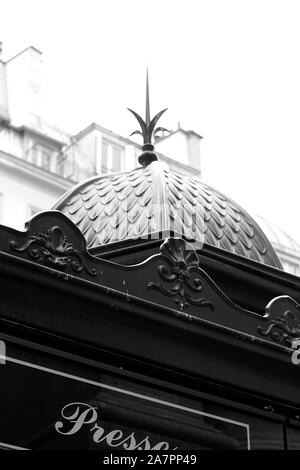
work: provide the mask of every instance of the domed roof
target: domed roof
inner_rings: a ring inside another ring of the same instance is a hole
[[[185,176],[169,170],[159,161],[152,161],[152,163],[128,172],[95,176],[71,189],[57,203],[54,208],[61,211],[76,224],[85,237],[89,248],[99,247],[105,244],[132,238],[142,237],[155,232],[172,231],[187,237],[202,240],[206,243],[262,263],[282,269],[281,263],[269,241],[253,218],[232,200],[193,177]]]
[[[260,216],[254,215],[255,219],[264,232],[270,242],[276,251],[281,253],[284,252],[293,256],[300,258],[300,246],[292,237],[279,227],[273,223]]]

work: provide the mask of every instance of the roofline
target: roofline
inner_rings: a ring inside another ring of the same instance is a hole
[[[6,152],[0,151],[1,161],[0,163],[6,166],[9,161],[9,168],[13,167],[20,172],[36,178],[40,181],[43,180],[53,186],[58,187],[64,191],[64,194],[73,187],[76,182],[72,180],[63,177],[57,174],[44,169],[33,164],[24,159],[11,154]]]
[[[196,177],[200,178],[201,172],[201,170],[200,170],[195,167],[185,164],[163,154],[159,152],[156,152],[156,153],[161,161],[164,161],[172,165],[172,164],[176,163],[174,164],[178,165],[178,169],[185,169],[189,172],[190,172],[194,173],[195,177]],[[187,176],[189,175],[185,175],[183,176]]]
[[[86,134],[90,129],[97,129],[103,132],[107,133],[116,138],[119,139],[125,143],[132,145],[139,149],[141,148],[141,146],[132,140],[114,132],[94,122],[92,122],[92,123],[83,129],[73,136],[74,139],[79,138]]]
[[[48,140],[58,144],[62,147],[67,144],[66,140],[71,138],[69,137],[72,137],[68,134],[64,134],[64,139],[60,140],[56,139],[56,138],[51,136],[44,132],[43,132],[25,124],[26,125],[16,126],[11,125],[10,127],[17,131],[21,132],[26,131],[36,136],[41,137]],[[63,133],[64,131],[57,129],[56,132],[61,132]],[[53,130],[55,133],[55,128]],[[48,125],[45,122],[46,126]],[[48,127],[51,129],[51,126]]]
[[[179,128],[174,131],[170,131],[170,133],[164,136],[157,138],[156,141],[158,143],[169,138],[175,134],[179,132],[181,132],[188,135],[193,135],[199,138],[200,140],[204,138],[199,134],[193,130],[185,130],[181,128]]]
[[[294,245],[296,245],[296,248],[288,247],[284,246],[284,248],[292,252],[293,251],[298,252],[298,256],[299,256],[300,250],[300,245],[297,240],[294,239],[291,235],[276,224],[262,216],[257,214],[253,214],[254,217],[257,221],[260,226],[260,220],[264,223],[265,223],[268,229],[270,230],[274,229],[279,230],[277,231],[281,233]],[[279,247],[283,247],[280,242],[270,240],[271,241],[273,245],[277,245]],[[261,227],[262,230],[264,230],[264,227]]]
[[[96,123],[92,122],[92,123],[83,129],[73,136],[74,139],[80,138],[88,133],[89,130],[93,129],[97,129],[103,132],[107,133],[116,138],[121,140],[126,144],[134,146],[137,150],[142,150],[142,146],[134,141],[128,138],[126,138],[100,125]],[[195,175],[199,177],[201,171],[194,167],[187,165],[167,156],[164,154],[155,150],[154,150],[158,157],[162,159],[171,164],[175,163],[180,168],[184,169],[188,171],[192,171]],[[194,132],[193,130],[189,132]]]
[[[42,54],[42,52],[34,46],[30,45],[19,52],[7,60],[2,62],[5,64],[13,60],[22,54],[26,51],[30,49],[32,49],[39,53],[41,56]]]

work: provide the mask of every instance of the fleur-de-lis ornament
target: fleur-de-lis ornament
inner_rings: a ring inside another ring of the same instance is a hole
[[[167,109],[167,107],[158,113],[150,120],[150,111],[149,88],[148,70],[147,68],[146,85],[146,107],[145,120],[136,112],[129,108],[128,109],[135,117],[139,123],[141,130],[136,130],[132,132],[131,136],[137,134],[143,136],[143,144],[142,148],[143,152],[138,159],[139,163],[143,166],[147,166],[153,161],[158,160],[157,156],[154,151],[154,146],[152,143],[152,138],[159,132],[168,132],[170,131],[163,127],[156,127],[157,122]]]

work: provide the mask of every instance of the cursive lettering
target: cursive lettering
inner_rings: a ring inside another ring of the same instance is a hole
[[[118,429],[106,432],[104,428],[98,425],[99,419],[97,408],[85,403],[75,402],[64,406],[61,411],[61,415],[64,421],[57,421],[55,424],[55,429],[59,434],[67,436],[73,435],[77,433],[88,425],[94,425],[88,429],[92,434],[92,439],[96,444],[104,442],[110,447],[119,447],[128,450],[166,450],[170,449],[169,443],[165,441],[161,441],[151,445],[150,439],[148,435],[141,441],[137,441],[136,436],[134,432],[126,436],[122,430]]]

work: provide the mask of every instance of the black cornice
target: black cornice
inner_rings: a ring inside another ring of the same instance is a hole
[[[184,241],[178,238],[168,238],[160,249],[151,242],[151,250],[157,251],[150,259],[148,250],[143,247],[145,261],[135,266],[126,266],[92,256],[86,249],[85,241],[79,229],[64,214],[54,211],[39,214],[30,221],[24,233],[0,225],[0,321],[2,334],[6,327],[17,337],[22,337],[28,329],[53,340],[60,338],[67,353],[70,342],[105,351],[106,357],[111,354],[170,370],[175,374],[181,374],[253,393],[279,401],[284,401],[295,407],[299,405],[300,370],[291,363],[291,342],[299,336],[299,305],[287,295],[288,283],[276,283],[276,270],[271,270],[275,278],[268,277],[263,270],[260,274],[266,284],[270,283],[280,291],[281,297],[273,299],[266,310],[266,303],[260,306],[261,312],[242,307],[232,301],[204,266],[204,256],[186,249]],[[243,272],[241,267],[223,263],[210,253],[211,267],[217,274],[218,266],[233,291],[246,298],[245,286],[250,285],[255,275],[251,268],[244,270],[244,279],[234,283],[239,278],[232,271]],[[285,390],[278,386],[285,377]]]

